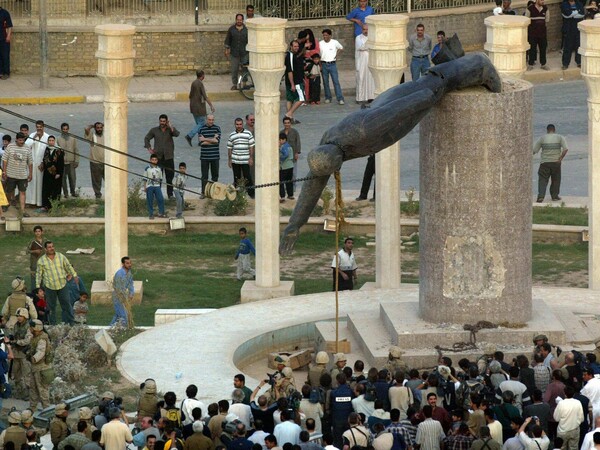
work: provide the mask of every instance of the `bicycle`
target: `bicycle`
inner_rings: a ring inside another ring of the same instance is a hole
[[[238,78],[237,88],[240,92],[246,99],[250,100],[254,99],[255,86],[250,72],[247,65],[243,65]]]

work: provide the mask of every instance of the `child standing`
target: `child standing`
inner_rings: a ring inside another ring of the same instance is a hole
[[[84,292],[80,296],[79,300],[77,300],[73,305],[74,315],[74,319],[76,323],[83,325],[87,323],[87,315],[89,310],[89,306],[87,302],[88,298],[88,294]]]
[[[45,296],[45,292],[43,288],[40,287],[33,290],[31,294],[31,298],[32,298],[38,315],[38,319],[41,320],[45,324],[49,324],[49,308]]]
[[[317,52],[317,54],[312,55],[312,63],[308,64],[309,74],[309,102],[312,104],[320,104],[321,83],[320,56]]]
[[[236,277],[240,282],[244,273],[249,272],[254,278],[256,270],[252,269],[251,263],[250,254],[255,255],[255,249],[251,241],[247,236],[247,231],[245,227],[239,229],[240,242],[234,259],[237,260],[237,272]]]
[[[153,207],[154,197],[156,197],[159,211],[159,217],[163,218],[166,217],[164,207],[164,198],[161,190],[162,176],[162,170],[158,166],[158,156],[154,153],[150,158],[150,166],[147,167],[144,173],[145,181],[144,191],[146,192],[147,204],[149,215],[149,219],[154,219],[154,211]]]
[[[176,174],[173,181],[174,193],[176,200],[177,206],[176,217],[179,218],[183,217],[184,203],[184,192],[187,179],[186,171],[187,167],[185,162],[181,162],[179,165],[179,173]]]
[[[288,199],[294,200],[293,183],[291,180],[293,179],[293,171],[294,165],[293,150],[287,141],[287,136],[285,132],[281,132],[279,135],[279,148],[280,164],[279,179],[280,183],[279,187],[280,191],[280,203],[285,202],[285,195],[287,190]]]

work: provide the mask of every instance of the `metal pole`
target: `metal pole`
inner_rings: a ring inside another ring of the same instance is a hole
[[[47,5],[46,0],[39,0],[39,22],[40,44],[40,88],[45,89],[49,88],[48,61],[48,44],[47,21]]]

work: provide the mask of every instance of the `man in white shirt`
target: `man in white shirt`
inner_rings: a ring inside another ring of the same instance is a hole
[[[280,424],[276,425],[273,433],[277,440],[278,445],[282,446],[288,442],[293,445],[297,445],[300,441],[299,437],[302,430],[300,426],[295,423],[291,420],[290,413],[286,410],[282,410],[280,416],[281,420]]]
[[[594,423],[595,428],[587,433],[586,434],[583,440],[582,445],[580,448],[582,450],[592,450],[594,447],[594,442],[593,437],[594,433],[600,432],[600,417],[596,417],[598,418],[595,418]]]
[[[336,267],[338,274],[338,290],[353,290],[354,283],[357,279],[357,265],[355,261],[355,257],[353,251],[353,238],[346,238],[344,242],[344,248],[339,251],[337,258],[334,256],[331,266],[333,270],[333,291],[336,291]]]
[[[581,394],[588,398],[592,407],[594,420],[600,416],[600,378],[595,378],[594,373],[592,369],[589,368],[584,370],[583,375],[583,380],[585,384],[581,391]]]
[[[325,103],[330,103],[332,98],[329,82],[329,76],[331,75],[337,100],[340,105],[344,105],[344,99],[341,87],[339,81],[338,71],[336,63],[337,57],[342,50],[343,52],[343,46],[336,40],[332,38],[332,33],[331,29],[326,29],[322,30],[323,38],[319,43],[319,45],[321,56],[321,67],[323,79],[325,96]]]
[[[550,442],[549,439],[544,432],[539,424],[534,425],[532,430],[533,438],[531,438],[524,432],[529,423],[531,422],[532,418],[528,417],[523,423],[520,428],[518,434],[519,439],[527,450],[548,450]]]
[[[43,159],[49,135],[44,130],[45,125],[42,120],[38,120],[35,125],[36,127],[36,131],[31,133],[25,144],[31,147],[33,162],[33,168],[32,179],[28,186],[26,194],[26,203],[36,206],[42,206],[42,192],[43,170],[39,168],[42,167]]]
[[[250,406],[243,403],[245,395],[242,389],[234,389],[232,393],[232,403],[229,409],[229,414],[235,414],[239,419],[245,425],[247,429],[251,428],[253,418]]]
[[[512,366],[509,371],[510,379],[500,383],[496,397],[500,400],[502,399],[501,392],[511,391],[514,395],[514,403],[521,415],[523,412],[523,403],[527,404],[531,402],[531,399],[527,388],[519,379],[520,372],[518,367]]]
[[[265,440],[269,434],[263,430],[264,425],[262,420],[256,420],[254,423],[255,432],[247,438],[255,444],[258,444],[262,446],[263,450],[268,450],[266,445]]]
[[[207,416],[207,409],[203,402],[196,399],[198,391],[197,385],[191,384],[186,389],[186,394],[187,398],[182,401],[180,408],[181,412],[186,416],[182,423],[183,426],[190,424],[194,422],[192,415],[192,411],[196,408],[201,408],[203,417]]]
[[[364,413],[366,421],[374,412],[374,401],[370,401],[365,398],[365,385],[360,383],[355,386],[355,392],[356,398],[352,399],[352,403],[353,409],[356,413]]]
[[[390,410],[395,408],[399,410],[401,420],[407,419],[407,410],[414,402],[414,397],[412,391],[408,386],[404,386],[404,375],[402,371],[397,371],[395,375],[395,384],[389,389],[388,394],[391,406]]]
[[[580,401],[573,398],[574,390],[573,386],[565,386],[564,392],[566,398],[558,402],[553,417],[558,424],[557,435],[563,439],[564,443],[562,448],[568,450],[578,450],[579,436],[579,426],[584,421],[584,417],[582,405]]]

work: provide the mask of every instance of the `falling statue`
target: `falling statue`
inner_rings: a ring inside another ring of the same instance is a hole
[[[370,108],[360,110],[348,115],[337,124],[325,132],[318,147],[312,150],[308,155],[309,177],[314,177],[304,182],[298,200],[282,236],[279,251],[280,255],[287,255],[291,253],[298,237],[300,228],[306,223],[330,177],[334,172],[339,171],[344,161],[372,155],[394,144],[411,131],[421,120],[443,97],[446,93],[456,90],[481,85],[496,93],[501,92],[501,81],[499,75],[487,56],[482,53],[473,53],[438,65],[429,69],[428,73],[417,81],[398,85],[389,89],[381,94],[371,103]]]

